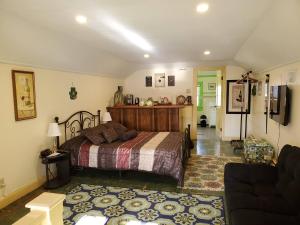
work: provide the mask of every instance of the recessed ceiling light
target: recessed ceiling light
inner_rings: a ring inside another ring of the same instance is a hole
[[[148,54],[144,54],[144,58],[149,58],[151,56]]]
[[[186,68],[181,68],[178,70],[186,70]]]
[[[206,52],[205,50],[203,54],[206,55],[210,55],[212,53],[208,50],[206,50]]]
[[[209,4],[205,3],[201,3],[197,5],[197,9],[196,7],[197,12],[202,13],[203,13],[207,12],[209,8]]]
[[[80,24],[86,24],[87,22],[87,17],[86,17],[82,15],[77,15],[75,18],[76,21]]]

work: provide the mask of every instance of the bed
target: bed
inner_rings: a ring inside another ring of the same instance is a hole
[[[93,168],[106,170],[131,171],[140,171],[154,173],[154,174],[170,176],[177,180],[179,185],[183,186],[184,165],[186,160],[189,156],[189,131],[187,128],[184,133],[178,132],[152,132],[138,131],[136,137],[126,141],[117,140],[111,143],[104,143],[97,145],[93,144],[89,139],[84,136],[82,131],[93,127],[96,128],[100,126],[109,126],[109,124],[100,124],[100,110],[95,115],[87,111],[80,111],[75,113],[64,121],[60,122],[58,117],[55,117],[55,120],[64,131],[64,144],[60,144],[60,137],[57,137],[57,144],[61,150],[70,152],[72,167]]]

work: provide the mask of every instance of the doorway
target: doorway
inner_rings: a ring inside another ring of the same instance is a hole
[[[196,93],[197,99],[196,97],[197,108],[196,112],[197,116],[197,139],[219,139],[222,137],[222,75],[222,69],[208,70],[203,70],[199,69],[196,73]]]

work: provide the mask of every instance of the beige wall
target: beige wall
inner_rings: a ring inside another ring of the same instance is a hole
[[[224,104],[223,106],[224,108],[224,113],[223,134],[223,140],[228,140],[239,139],[240,133],[240,115],[238,114],[226,114],[226,81],[227,80],[236,80],[241,79],[241,75],[245,73],[246,71],[244,68],[236,66],[232,66],[228,65],[230,66],[226,66],[226,79],[224,82],[223,90],[224,96],[223,100]],[[253,107],[251,107],[251,113],[248,117],[248,126],[247,130],[248,135],[252,133],[252,128],[251,124],[252,118]],[[243,118],[243,133],[242,137],[244,137],[244,132],[245,126],[244,128],[245,122],[245,115]],[[253,100],[252,95],[251,97],[251,101]]]
[[[277,150],[282,148],[283,145],[288,144],[300,146],[300,134],[299,130],[300,124],[300,118],[299,114],[300,110],[300,60],[299,62],[280,67],[276,69],[260,74],[259,79],[265,81],[265,74],[270,73],[270,86],[279,85],[283,85],[287,84],[292,91],[291,116],[291,123],[287,126],[280,126],[280,134],[279,131],[279,124],[272,119],[268,119],[268,134],[265,133],[265,126],[264,103],[264,96],[258,96],[254,97],[253,131],[255,135],[262,137],[268,140]],[[296,72],[294,77],[294,81],[290,83],[289,76],[289,72]]]
[[[136,97],[140,97],[144,98],[153,97],[154,100],[159,100],[160,97],[168,97],[168,99],[174,103],[176,103],[176,96],[181,95],[187,96],[188,95],[192,95],[193,81],[193,68],[186,68],[186,70],[173,69],[163,68],[156,68],[158,69],[141,70],[137,71],[126,78],[124,82],[124,93],[132,94]],[[155,87],[155,73],[165,73],[166,77],[166,86],[159,88]],[[167,82],[167,75],[175,75],[175,86],[171,87],[168,87]],[[145,87],[145,76],[152,76],[152,87]],[[191,90],[189,94],[186,93],[187,89]]]
[[[6,186],[5,194],[7,195],[25,186],[34,182],[39,178],[45,175],[45,170],[39,158],[39,152],[44,149],[50,146],[51,141],[46,135],[48,123],[53,121],[54,116],[58,116],[63,120],[72,113],[79,110],[87,110],[95,113],[99,108],[103,112],[110,101],[118,85],[122,84],[122,81],[114,79],[97,76],[84,75],[33,68],[29,68],[12,65],[0,64],[0,100],[1,104],[0,111],[0,122],[1,126],[0,133],[0,141],[1,145],[0,152],[0,178],[4,178]],[[11,70],[14,69],[34,71],[35,75],[37,115],[37,118],[23,121],[16,122],[14,116],[13,94],[12,87]],[[78,98],[70,101],[68,93],[72,82],[76,86],[78,93]]]

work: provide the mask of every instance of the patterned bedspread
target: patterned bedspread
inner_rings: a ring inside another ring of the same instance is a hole
[[[183,148],[182,150],[183,134],[178,132],[140,132],[137,137],[128,141],[124,142],[119,141],[108,144],[106,143],[99,146],[94,145],[86,139],[82,137],[75,137],[73,141],[65,144],[61,147],[65,150],[71,151],[71,162],[73,166],[91,167],[94,168],[114,170],[129,170],[146,171],[162,175],[168,175],[180,181],[182,177],[183,170],[182,166]]]

